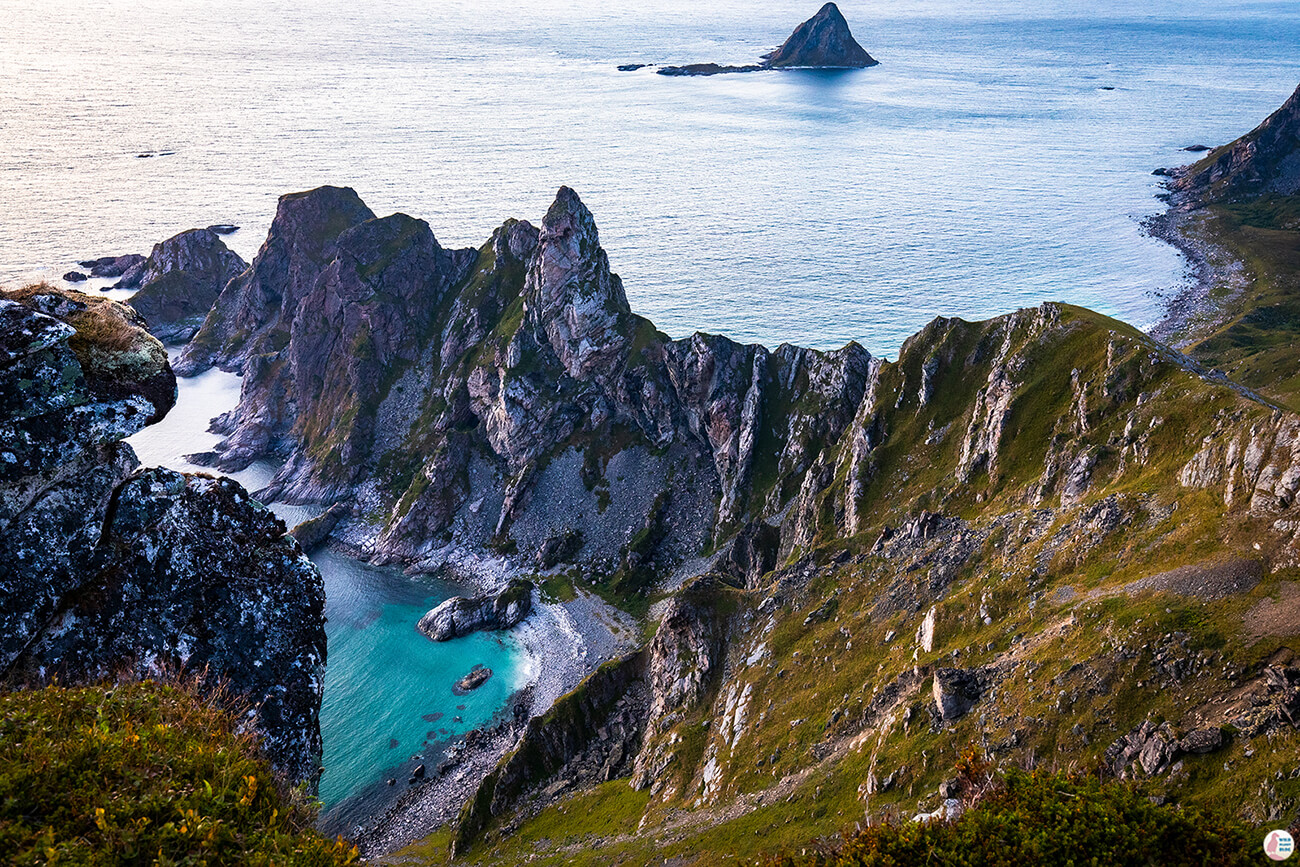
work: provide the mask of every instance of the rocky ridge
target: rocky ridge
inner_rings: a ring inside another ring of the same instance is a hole
[[[322,585],[319,574],[285,532],[283,524],[232,481],[142,468],[124,438],[162,417],[175,403],[176,383],[162,345],[145,331],[139,315],[124,305],[46,286],[0,293],[0,589],[0,672],[11,683],[88,682],[110,677],[190,676],[205,679],[206,688],[226,688],[252,703],[261,744],[277,771],[292,781],[314,782],[320,758],[319,709],[325,650]]]
[[[230,342],[214,354],[204,336],[219,332],[228,307],[252,309],[241,293],[266,294],[248,277],[268,270],[260,256],[243,278],[231,284],[181,363],[193,372],[204,358],[246,371],[240,405],[216,425],[229,435],[205,461],[234,470],[263,455],[287,460],[263,496],[291,501],[353,502],[384,516],[376,527],[354,518],[336,533],[377,559],[434,569],[449,548],[546,553],[552,564],[578,564],[631,591],[735,525],[782,512],[820,448],[847,427],[867,385],[872,357],[856,343],[831,353],[784,346],[774,352],[707,334],[671,341],[630,311],[619,278],[611,272],[591,214],[572,191],[563,187],[540,227],[509,220],[480,251],[442,251],[424,223],[400,215],[362,223],[339,236],[334,260],[319,263],[313,288],[306,289],[306,265],[294,270],[302,309],[287,325],[280,310],[267,310],[274,324],[254,324],[249,343]],[[277,251],[303,229],[282,213],[262,250]],[[322,215],[337,194],[327,189],[287,199]]]

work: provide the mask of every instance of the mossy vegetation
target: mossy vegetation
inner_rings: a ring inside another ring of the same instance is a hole
[[[341,840],[329,841],[313,830],[314,810],[302,793],[286,791],[272,776],[249,735],[239,733],[234,714],[198,698],[189,688],[154,682],[71,688],[56,687],[0,693],[0,850],[9,864],[138,864],[343,865],[356,862],[356,848]]]

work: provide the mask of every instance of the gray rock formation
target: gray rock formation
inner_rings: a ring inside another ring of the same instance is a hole
[[[82,261],[78,263],[81,267],[88,269],[91,277],[108,278],[118,278],[134,268],[143,265],[146,257],[138,254],[124,254],[126,255],[102,257],[94,260]]]
[[[764,57],[764,65],[770,67],[864,68],[879,64],[854,40],[847,23],[835,3],[829,1],[810,19],[800,24],[782,46]]]
[[[141,468],[124,438],[163,416],[175,402],[176,384],[162,345],[145,331],[140,317],[126,305],[39,285],[0,295],[0,675],[22,683],[56,676],[66,684],[116,676],[206,676],[208,686],[225,686],[254,703],[262,747],[278,771],[292,781],[314,781],[321,755],[318,716],[325,651],[321,578],[278,520],[231,481]]]
[[[811,18],[799,25],[780,47],[765,55],[760,63],[745,65],[721,65],[714,63],[698,63],[676,66],[665,66],[655,70],[658,74],[668,76],[706,76],[729,73],[739,73],[782,68],[819,68],[834,69],[867,68],[878,64],[853,37],[846,21],[834,2],[828,2]],[[636,69],[640,65],[628,65],[619,69]]]
[[[940,718],[945,722],[956,720],[968,713],[980,698],[983,692],[981,672],[949,668],[941,668],[934,671],[932,693]]]
[[[401,215],[366,222],[338,235],[329,250],[291,267],[269,263],[307,231],[298,222],[318,223],[340,200],[338,190],[286,197],[258,261],[227,289],[181,362],[217,362],[245,372],[240,406],[215,424],[228,437],[204,460],[230,470],[267,455],[287,460],[262,497],[297,502],[365,501],[384,518],[377,528],[344,523],[340,532],[378,559],[434,564],[446,544],[517,551],[530,560],[547,546],[553,557],[563,539],[580,539],[565,555],[631,590],[751,518],[776,514],[788,504],[819,451],[849,424],[867,383],[870,355],[855,343],[829,354],[786,346],[774,352],[704,334],[673,342],[629,310],[620,280],[609,268],[592,215],[570,189],[562,188],[540,228],[508,220],[478,252],[442,250],[424,223]],[[283,303],[263,303],[270,296],[311,300],[287,305],[301,313],[286,317]],[[336,224],[363,205],[344,195]],[[248,314],[242,330],[228,327],[227,310]]]
[[[494,631],[508,629],[523,621],[531,611],[533,586],[531,582],[515,578],[499,593],[467,598],[458,596],[449,598],[425,614],[417,624],[417,630],[435,641],[445,641],[483,630]]]
[[[243,372],[247,359],[281,348],[300,301],[310,291],[324,266],[333,259],[335,243],[343,231],[375,216],[350,188],[322,187],[312,191],[281,197],[269,235],[248,273],[222,291],[211,313],[177,362],[177,375],[189,376],[215,365],[232,372]]]
[[[137,268],[133,268],[114,288],[139,288],[128,303],[146,318],[150,332],[165,343],[185,343],[199,330],[224,286],[247,269],[247,263],[226,247],[217,234],[208,229],[191,229],[155,245],[149,257]]]

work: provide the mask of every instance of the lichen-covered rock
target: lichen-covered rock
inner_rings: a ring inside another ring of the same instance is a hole
[[[533,584],[523,579],[513,579],[501,592],[468,598],[458,596],[449,598],[425,614],[417,623],[417,630],[435,641],[446,641],[482,630],[497,631],[511,628],[521,622],[531,612]]]
[[[227,248],[218,235],[207,229],[191,229],[157,244],[145,262],[117,284],[115,288],[139,288],[128,303],[145,317],[151,333],[166,343],[185,343],[199,330],[220,293],[230,281],[242,273],[248,266],[237,254]]]
[[[125,674],[206,676],[209,687],[225,686],[258,709],[254,725],[275,768],[291,780],[314,780],[320,753],[318,715],[325,649],[322,582],[280,521],[231,481],[158,470],[141,471],[132,449],[121,440],[164,415],[175,402],[176,384],[164,350],[130,307],[45,285],[0,294],[0,676],[23,682],[57,675],[65,684]]]

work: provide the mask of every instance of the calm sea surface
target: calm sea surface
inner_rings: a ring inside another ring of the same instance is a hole
[[[793,71],[682,80],[614,70],[627,61],[748,61],[782,41],[820,2],[514,0],[0,0],[0,281],[68,269],[78,257],[136,251],[189,226],[231,221],[245,226],[230,242],[248,259],[262,242],[279,194],[326,183],[352,185],[378,214],[400,210],[426,219],[445,245],[478,245],[508,216],[539,221],[559,184],[574,186],[594,212],[633,306],[675,337],[700,329],[773,345],[785,340],[829,348],[855,338],[877,354],[894,355],[903,339],[937,314],[984,317],[1052,298],[1081,303],[1144,326],[1157,318],[1157,292],[1177,285],[1182,268],[1174,252],[1141,236],[1135,218],[1158,210],[1151,168],[1183,161],[1182,145],[1220,143],[1250,129],[1300,83],[1300,3],[1218,0],[992,0],[847,0],[839,4],[860,41],[882,64],[872,70],[836,73]]]
[[[840,2],[856,36],[883,65],[854,72],[787,71],[688,80],[614,70],[627,62],[750,61],[777,44],[821,3],[658,0],[640,3],[369,0],[0,0],[0,284],[61,274],[81,258],[137,251],[190,226],[229,221],[244,226],[228,242],[249,260],[263,239],[279,194],[328,183],[353,186],[378,214],[399,210],[425,218],[445,245],[478,245],[508,216],[539,221],[559,184],[575,187],[594,212],[633,307],[675,337],[706,329],[744,341],[836,347],[852,339],[885,356],[936,314],[980,318],[1050,299],[1070,300],[1145,326],[1158,318],[1159,294],[1180,284],[1182,264],[1171,250],[1142,236],[1136,220],[1159,209],[1151,168],[1186,161],[1183,145],[1223,143],[1252,127],[1286,98],[1300,80],[1300,3],[1213,0],[918,2]],[[437,646],[413,632],[414,619],[453,590],[325,554],[317,557],[329,594],[330,662],[322,720],[326,752],[322,797],[350,821],[353,805],[432,741],[486,720],[502,703],[527,662],[516,648],[488,636]],[[206,419],[234,404],[238,382],[214,372],[182,385],[182,403],[164,422],[132,439],[145,462],[187,468],[181,455],[211,447]],[[478,661],[499,672],[471,701],[452,697],[449,685]],[[241,480],[256,489],[269,470],[257,467]]]

